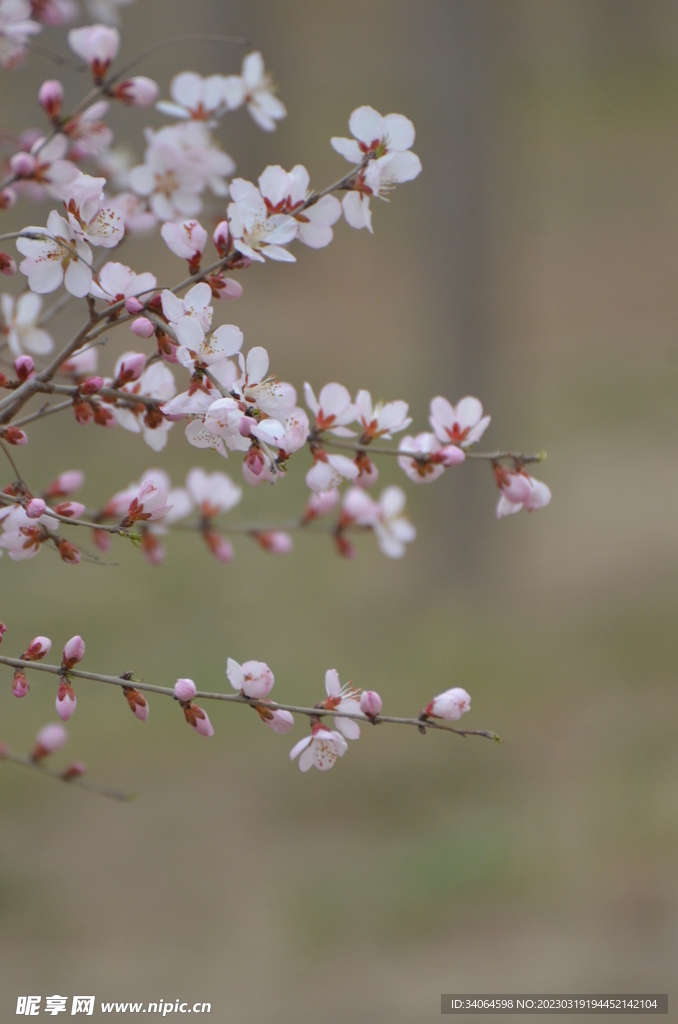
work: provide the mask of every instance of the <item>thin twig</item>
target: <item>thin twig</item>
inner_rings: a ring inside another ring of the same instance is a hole
[[[430,719],[393,717],[380,715],[370,719],[361,713],[353,713],[340,710],[327,710],[321,707],[305,707],[249,698],[239,693],[232,694],[215,692],[198,691],[194,699],[213,700],[246,705],[255,708],[259,707],[271,710],[283,710],[313,718],[319,718],[323,716],[349,718],[363,723],[378,724],[385,723],[415,726],[420,730],[427,728],[450,732],[463,736],[478,736],[499,741],[499,737],[495,733],[484,730],[463,730],[441,724]],[[132,688],[178,699],[172,689],[136,681],[128,675],[117,677],[69,669],[68,674],[73,677],[102,682],[124,688]],[[63,668],[38,662],[27,661],[0,656],[0,663],[16,668],[34,669],[59,676],[63,675]]]
[[[90,783],[77,776],[69,777],[64,773],[60,773],[52,770],[26,756],[14,754],[5,747],[0,747],[0,762],[8,761],[37,771],[41,774],[68,784],[84,789],[93,793],[123,802],[128,802],[134,799],[134,795]]]

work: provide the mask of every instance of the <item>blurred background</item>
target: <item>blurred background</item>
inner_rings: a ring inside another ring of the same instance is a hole
[[[339,560],[325,537],[296,536],[294,554],[277,560],[240,538],[230,567],[212,561],[196,536],[173,535],[160,571],[118,543],[115,567],[67,566],[47,551],[30,563],[1,562],[0,618],[9,626],[2,653],[18,655],[37,632],[60,644],[77,631],[87,640],[85,667],[167,685],[186,675],[206,689],[227,688],[225,657],[266,659],[276,672],[275,698],[306,704],[322,697],[325,668],[381,693],[392,714],[417,713],[433,694],[457,684],[473,695],[467,726],[497,730],[504,744],[385,728],[365,732],[331,773],[302,775],[287,753],[305,726],[278,738],[244,708],[210,707],[216,735],[208,743],[187,728],[175,704],[157,698],[145,727],[132,717],[118,691],[81,681],[68,746],[54,764],[82,757],[92,779],[139,794],[124,806],[34,776],[10,764],[1,765],[0,990],[8,1018],[20,993],[97,994],[98,999],[211,1001],[213,1019],[235,1022],[401,1022],[438,1020],[441,992],[671,992],[678,947],[676,687],[677,471],[678,5],[672,0],[346,0],[321,4],[308,0],[140,0],[124,10],[123,59],[156,39],[188,31],[243,34],[264,54],[290,115],[268,136],[241,111],[220,122],[219,139],[251,180],[267,163],[305,163],[319,188],[346,170],[328,138],[346,134],[349,112],[364,103],[413,118],[424,172],[374,211],[375,236],[337,224],[333,245],[316,253],[296,244],[297,265],[265,264],[243,273],[244,297],[215,314],[269,350],[275,372],[298,385],[336,380],[381,398],[408,398],[418,431],[425,429],[430,396],[477,394],[493,417],[485,445],[550,453],[537,474],[553,488],[553,504],[543,512],[495,521],[496,488],[487,466],[468,463],[427,488],[408,484],[395,466],[381,466],[381,481],[403,484],[420,537],[400,563],[383,558],[370,537],[359,538],[357,560]],[[88,473],[83,499],[92,507],[157,464],[179,485],[191,464],[240,476],[238,464],[188,447],[178,427],[159,457],[122,429],[106,435],[57,416],[34,426],[19,464],[37,488],[76,465]],[[43,78],[61,76],[73,101],[86,90],[84,77],[34,56],[5,84],[3,124],[10,131],[43,122],[34,97]],[[0,737],[21,752],[54,713],[55,683],[34,672],[28,700],[15,701],[4,669]],[[167,85],[179,70],[237,73],[242,53],[235,47],[192,43],[155,54],[138,70]],[[275,490],[248,490],[232,521],[284,519],[304,501],[303,460]],[[179,264],[157,239],[132,244],[120,258],[172,282]],[[142,156],[144,125],[165,123],[155,112],[114,110],[111,122]],[[47,206],[6,215],[5,224],[44,223]],[[134,344],[123,329],[112,336],[105,362]],[[63,33],[45,31],[40,42],[66,53]],[[53,332],[62,339],[76,322],[63,314]]]

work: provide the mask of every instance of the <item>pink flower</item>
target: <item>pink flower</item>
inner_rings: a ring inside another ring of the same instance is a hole
[[[64,373],[72,374],[75,378],[87,377],[96,371],[98,360],[97,348],[86,348],[77,351],[62,364],[61,369]]]
[[[49,486],[46,492],[46,496],[50,498],[64,497],[80,489],[84,482],[85,477],[83,472],[76,470],[72,471],[67,471],[59,475]]]
[[[236,178],[231,182],[230,193],[233,200],[228,207],[228,218],[230,231],[235,248],[250,259],[264,262],[264,256],[279,261],[296,262],[295,257],[283,247],[297,236],[299,225],[294,218],[284,214],[270,214],[263,197],[255,185],[241,178]]]
[[[73,667],[83,659],[85,652],[85,644],[82,638],[77,634],[67,642],[63,650],[62,667],[67,670]]]
[[[429,421],[439,441],[443,444],[451,443],[467,447],[479,441],[491,420],[491,416],[483,416],[483,406],[477,398],[467,397],[460,400],[455,408],[446,398],[439,396],[431,400]]]
[[[196,271],[200,261],[200,257],[204,251],[207,240],[207,232],[197,220],[189,219],[179,223],[167,222],[161,227],[161,234],[169,249],[178,256],[196,263]]]
[[[62,721],[66,721],[72,716],[76,709],[77,703],[77,699],[70,683],[66,679],[62,679],[58,689],[56,701],[56,711]]]
[[[67,207],[69,222],[74,231],[93,245],[108,248],[115,247],[123,237],[125,228],[123,218],[113,205],[106,206],[103,188],[106,179],[81,174],[71,183],[67,199]]]
[[[42,728],[37,735],[34,748],[31,754],[31,760],[37,762],[46,756],[56,752],[64,746],[67,741],[68,735],[66,730],[61,724],[53,723]]]
[[[373,526],[380,549],[389,558],[400,558],[405,554],[406,544],[413,542],[416,538],[416,530],[409,520],[401,514],[405,507],[406,499],[404,491],[395,485],[385,489],[380,496],[378,504],[378,514]]]
[[[157,412],[144,409],[140,411],[117,404],[112,410],[117,422],[122,428],[135,433],[141,433],[146,444],[156,452],[162,450],[166,445],[168,432],[173,424]],[[154,362],[146,368],[139,379],[123,386],[122,390],[133,396],[140,395],[155,399],[160,404],[172,398],[176,392],[176,382],[170,369],[163,362]]]
[[[463,688],[452,688],[437,696],[425,708],[425,715],[451,721],[456,721],[465,713],[470,710],[471,697]]]
[[[226,673],[230,683],[234,689],[239,690],[246,696],[255,699],[266,697],[274,685],[274,676],[266,663],[255,661],[247,661],[241,665],[228,657]]]
[[[361,715],[361,711],[357,693],[350,682],[345,684],[341,685],[338,673],[334,668],[326,671],[325,680],[325,687],[328,698],[322,703],[327,710],[336,710],[354,715]],[[337,717],[333,719],[336,727],[347,739],[356,740],[360,735],[360,725],[352,718]]]
[[[183,72],[174,77],[170,85],[170,92],[173,101],[161,101],[156,104],[158,110],[165,114],[184,120],[191,119],[213,123],[212,118],[226,110],[226,101],[224,91],[224,76],[216,74],[204,78],[195,72]]]
[[[10,69],[16,66],[20,63],[30,36],[40,32],[42,28],[36,21],[30,20],[31,6],[28,0],[0,0],[0,66]]]
[[[494,469],[496,479],[502,493],[496,511],[497,519],[516,513],[524,508],[528,511],[535,511],[545,507],[550,503],[552,495],[547,485],[530,476],[523,470],[510,472],[498,464]]]
[[[90,66],[94,80],[97,85],[101,84],[111,63],[116,56],[119,48],[120,38],[118,30],[102,25],[92,25],[81,28],[69,30],[68,41],[72,51]]]
[[[130,79],[125,80],[114,87],[113,93],[116,98],[131,106],[142,108],[150,107],[156,100],[159,94],[159,88],[156,82],[146,76],[137,76]]]
[[[328,491],[316,493],[312,493],[307,502],[303,518],[306,523],[327,514],[336,506],[340,498],[340,493],[336,488]]]
[[[53,27],[58,27],[76,19],[79,14],[79,6],[75,0],[32,0],[32,16],[46,26]]]
[[[346,741],[339,732],[330,730],[320,724],[313,726],[311,735],[304,738],[296,744],[290,752],[290,759],[293,760],[300,755],[299,762],[299,767],[302,772],[307,772],[312,766],[322,771],[332,768],[339,757],[343,756],[348,748]]]
[[[0,296],[0,305],[3,323],[0,327],[0,332],[6,336],[8,346],[12,355],[18,358],[24,351],[33,355],[47,355],[52,349],[54,344],[51,336],[39,326],[42,301],[39,295],[29,291],[15,297],[5,293]]]
[[[174,688],[174,694],[181,702],[190,702],[195,696],[197,692],[197,689],[193,680],[186,678],[181,678],[176,681]]]
[[[326,195],[301,210],[309,194],[309,173],[303,165],[296,165],[289,174],[280,165],[267,167],[258,180],[260,190],[270,214],[290,214],[298,222],[298,239],[310,247],[319,248],[327,246],[333,237],[332,225],[337,221],[341,214],[341,204],[334,196]]]
[[[421,458],[409,458],[405,455],[399,456],[398,463],[410,479],[417,483],[431,482],[438,478],[444,472],[445,466],[446,450],[443,449],[435,435],[431,433],[422,433],[414,437],[407,435],[401,440],[399,447],[400,452],[421,456]],[[464,461],[464,454],[460,449],[456,449],[459,453],[459,461]]]
[[[315,462],[313,466],[306,475],[306,483],[309,488],[317,493],[326,492],[337,488],[345,479],[354,480],[359,476],[359,470],[354,461],[344,456],[316,450],[314,454]]]
[[[153,521],[161,518],[172,508],[167,504],[168,493],[166,488],[152,479],[147,478],[140,485],[130,503],[123,524],[129,526],[138,521]]]
[[[379,715],[382,709],[382,700],[378,693],[374,691],[363,691],[360,698],[360,710],[368,717],[373,718]]]
[[[229,476],[218,471],[210,474],[197,467],[190,470],[186,479],[186,495],[185,515],[193,505],[197,506],[202,517],[211,518],[227,512],[236,506],[242,500],[242,488],[235,484]]]
[[[149,293],[156,288],[157,284],[156,276],[149,272],[137,274],[128,267],[120,263],[114,262],[107,262],[98,273],[98,282],[93,283],[90,294],[97,298],[106,299],[110,304],[126,299]],[[138,308],[128,311],[137,312],[142,308],[140,304]]]

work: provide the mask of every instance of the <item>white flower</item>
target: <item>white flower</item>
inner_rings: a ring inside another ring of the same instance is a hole
[[[98,298],[104,299],[112,303],[128,298],[145,294],[156,288],[157,284],[155,276],[148,271],[138,275],[128,267],[120,263],[107,262],[98,273],[98,283],[92,283],[90,294]]]
[[[30,19],[31,5],[27,0],[0,0],[0,65],[6,68],[11,68],[16,66],[22,58],[29,36],[39,33],[43,29],[40,24]]]
[[[47,229],[29,226],[26,231],[45,234],[43,240],[21,237],[16,240],[17,249],[26,257],[20,265],[20,269],[28,278],[28,284],[32,291],[42,294],[54,291],[63,283],[68,291],[76,297],[81,298],[88,294],[92,281],[92,253],[80,234],[76,233],[68,222],[55,211],[51,211],[47,221]]]
[[[210,304],[212,294],[209,285],[204,282],[200,282],[189,289],[182,300],[166,288],[161,294],[163,313],[174,330],[187,318],[193,318],[199,325],[204,333],[210,328],[213,314],[213,308]]]
[[[332,226],[341,215],[341,205],[337,199],[330,195],[324,196],[304,209],[300,211],[309,193],[309,173],[303,165],[295,165],[289,173],[279,166],[268,166],[258,180],[259,187],[270,213],[277,214],[283,213],[292,215],[298,222],[298,239],[311,248],[321,248],[329,244],[333,237]]]
[[[246,696],[255,699],[265,698],[274,685],[274,675],[266,663],[252,660],[246,662],[241,665],[232,659],[228,657],[226,673],[230,683],[234,689],[239,690]]]
[[[483,416],[483,406],[477,398],[467,397],[461,399],[455,407],[445,397],[439,396],[431,400],[429,421],[439,441],[444,444],[453,443],[465,448],[479,441],[491,420],[490,416]]]
[[[245,103],[255,122],[264,130],[271,131],[275,129],[277,120],[284,118],[287,112],[283,104],[274,94],[274,88],[269,76],[265,73],[263,59],[260,52],[254,52],[244,57],[241,76],[227,76],[224,80],[224,96],[229,109],[235,109]]]
[[[234,388],[247,405],[260,410],[270,417],[276,418],[287,415],[294,402],[283,384],[279,383],[276,377],[268,376],[269,358],[267,351],[263,347],[257,346],[250,350],[245,358],[242,353],[238,354],[241,376]]]
[[[3,321],[0,332],[6,335],[9,349],[13,356],[17,357],[26,352],[35,355],[45,355],[53,349],[53,339],[48,333],[37,326],[41,308],[43,302],[38,295],[29,291],[20,295],[16,298],[4,292],[0,298]]]
[[[48,196],[64,201],[67,197],[70,184],[81,173],[75,164],[64,158],[68,148],[68,141],[65,135],[57,134],[47,142],[42,136],[33,143],[29,155],[22,151],[10,158],[10,168],[20,175],[18,183],[19,189],[23,183],[29,186],[31,197],[42,197],[43,190]]]
[[[406,503],[406,497],[404,492],[400,487],[392,486],[385,489],[380,496],[378,504],[378,514],[373,527],[380,548],[383,554],[391,558],[400,558],[405,554],[406,544],[413,542],[416,538],[416,529],[408,519],[401,515]]]
[[[360,171],[353,185],[354,190],[347,193],[342,203],[347,223],[356,228],[366,227],[372,232],[369,198],[373,194],[383,199],[395,185],[416,178],[421,170],[421,161],[410,149],[415,137],[415,130],[411,121],[402,115],[390,114],[384,117],[368,105],[353,110],[349,122],[349,127],[356,139],[334,137],[330,140],[333,148],[353,164],[359,164],[368,156],[370,163]]]
[[[103,187],[105,183],[105,178],[95,178],[85,174],[81,174],[70,184],[66,203],[70,225],[76,234],[80,235],[93,245],[108,248],[116,247],[124,235],[124,222],[119,212],[111,205],[105,205]]]
[[[435,717],[450,721],[456,721],[465,713],[470,710],[471,697],[463,688],[452,688],[437,696],[425,707],[425,714],[431,717]]]
[[[167,433],[173,424],[159,413],[149,413],[144,406],[137,411],[130,407],[116,405],[111,408],[120,426],[127,430],[137,433],[141,432],[145,443],[155,451],[163,450],[167,442]],[[169,368],[163,362],[155,362],[150,365],[137,380],[125,385],[120,389],[132,396],[139,395],[154,399],[160,403],[165,402],[173,397],[176,392],[175,380]]]
[[[356,714],[363,717],[360,707],[358,693],[349,682],[342,687],[338,673],[334,668],[326,671],[325,680],[325,687],[328,698],[323,702],[326,709],[342,711],[352,715]],[[352,718],[335,717],[333,722],[346,739],[357,740],[360,735],[360,725]]]
[[[299,225],[294,218],[284,214],[269,214],[264,198],[255,185],[241,178],[236,178],[231,182],[230,191],[233,202],[228,205],[229,228],[237,250],[251,259],[264,262],[263,252],[269,259],[295,262],[295,257],[282,247],[297,237]]]
[[[167,222],[161,227],[161,234],[169,249],[179,257],[189,260],[196,260],[199,266],[199,258],[204,251],[207,239],[207,233],[200,223],[194,219],[188,219],[179,223]]]
[[[102,119],[107,112],[109,104],[105,101],[98,101],[80,114],[75,117],[65,125],[64,130],[72,141],[75,154],[79,158],[101,154],[110,146],[113,140],[113,133],[111,129]]]
[[[242,488],[235,484],[229,476],[218,471],[210,474],[197,467],[190,470],[186,478],[186,489],[185,493],[188,504],[186,511],[182,513],[182,517],[188,513],[193,505],[197,506],[202,517],[211,518],[229,511],[241,501],[242,495]],[[182,508],[186,508],[186,503],[182,500]]]
[[[194,119],[213,123],[210,118],[224,112],[227,108],[224,85],[224,76],[216,74],[204,78],[196,73],[187,71],[177,75],[171,80],[170,93],[174,102],[160,101],[156,104],[156,108],[167,115],[183,119]]]
[[[442,447],[434,434],[430,433],[421,433],[414,437],[407,435],[402,439],[399,445],[399,451],[430,457],[420,461],[415,458],[409,458],[404,455],[398,457],[398,463],[410,479],[417,483],[432,482],[444,473],[445,466],[441,458]]]
[[[379,402],[373,405],[371,395],[367,390],[360,390],[356,396],[355,407],[357,415],[363,426],[362,443],[381,437],[391,440],[391,435],[404,429],[413,421],[407,416],[408,410],[408,405],[405,401],[399,400],[388,403]]]
[[[293,760],[300,755],[299,762],[299,767],[302,772],[308,771],[312,766],[322,771],[327,770],[333,767],[338,757],[342,757],[348,748],[346,741],[339,731],[332,731],[322,725],[318,724],[312,727],[312,734],[304,738],[296,744],[290,752],[290,759]]]
[[[356,418],[356,409],[351,400],[349,392],[344,386],[337,383],[331,383],[324,386],[320,392],[317,400],[309,383],[304,383],[304,391],[306,404],[316,416],[315,429],[319,431],[329,430],[333,434],[344,437],[353,436],[355,432],[347,429],[346,424],[354,422]]]
[[[323,451],[315,453],[316,462],[306,475],[306,485],[316,493],[322,493],[339,487],[344,479],[355,480],[358,476],[360,471],[354,462],[343,455],[327,453]]]
[[[68,34],[68,43],[73,51],[90,66],[95,80],[98,85],[102,81],[110,64],[117,54],[120,43],[120,36],[115,28],[97,24],[70,30]]]

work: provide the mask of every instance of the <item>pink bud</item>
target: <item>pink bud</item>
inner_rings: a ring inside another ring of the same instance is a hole
[[[0,436],[8,443],[12,445],[23,445],[28,443],[28,436],[24,431],[16,427],[9,426],[0,432]]]
[[[360,701],[360,708],[363,713],[369,717],[374,717],[380,714],[382,707],[382,701],[379,695],[374,691],[365,691],[361,694]]]
[[[63,679],[59,686],[56,701],[56,712],[63,721],[67,721],[73,714],[77,705],[77,699],[70,683]]]
[[[181,702],[189,702],[194,698],[197,692],[197,689],[193,680],[186,678],[181,678],[176,681],[174,688],[174,694]]]
[[[83,472],[76,470],[72,471],[67,471],[59,475],[49,486],[46,492],[46,496],[52,498],[64,497],[78,490],[83,486],[85,477]]]
[[[113,386],[118,387],[122,385],[138,379],[141,375],[146,365],[146,355],[142,353],[128,353],[120,359],[116,367],[116,378]]]
[[[85,652],[85,643],[79,635],[76,635],[67,642],[63,650],[63,666],[66,668],[71,668],[83,659]]]
[[[35,364],[32,358],[27,355],[22,355],[15,359],[14,364],[14,368],[19,381],[24,381],[33,375],[35,368]]]
[[[36,762],[48,755],[56,752],[64,746],[67,741],[68,735],[66,729],[61,725],[57,723],[53,723],[43,727],[37,735],[34,748],[31,754],[31,760]]]
[[[282,531],[258,532],[256,538],[262,548],[272,554],[279,555],[289,554],[293,549],[293,541],[290,535]]]
[[[14,189],[7,187],[7,188],[0,190],[0,209],[9,209],[15,205],[18,197],[16,192]]]
[[[43,636],[39,636],[34,638],[26,651],[22,656],[22,660],[35,661],[41,660],[51,649],[52,643],[49,638]]]
[[[244,437],[252,437],[252,428],[256,426],[257,422],[253,417],[243,416],[240,421],[239,426],[239,433]]]
[[[370,488],[378,481],[379,475],[379,471],[375,464],[367,457],[363,457],[358,464],[360,472],[354,482],[356,486],[366,489]]]
[[[22,151],[14,154],[11,158],[9,162],[11,170],[16,176],[21,178],[30,177],[33,175],[37,162],[35,157],[28,153]]]
[[[17,265],[15,260],[8,254],[3,251],[0,251],[0,273],[1,273],[7,276],[13,276],[17,271]],[[2,196],[0,192],[0,201]],[[0,204],[0,208],[2,208],[1,202]]]
[[[196,705],[190,705],[190,718],[189,715],[189,708],[185,708],[184,712],[188,722],[196,732],[205,737],[211,737],[214,732],[213,727],[206,712],[201,708]]]
[[[196,219],[189,219],[177,224],[172,222],[166,222],[161,229],[161,235],[170,250],[179,257],[192,261],[199,265],[200,259],[205,247],[207,239],[207,232]]]
[[[132,687],[124,687],[124,694],[127,700],[129,706],[133,713],[140,721],[144,722],[148,719],[149,709],[148,704],[144,696],[136,689]]]
[[[86,770],[85,764],[79,761],[71,764],[61,773],[61,778],[65,781],[69,781],[85,774]]]
[[[230,563],[234,557],[234,551],[232,545],[227,539],[220,535],[212,532],[205,532],[203,536],[206,543],[211,553],[220,561],[225,564]]]
[[[133,321],[130,326],[130,330],[139,337],[146,339],[152,337],[155,331],[153,323],[144,316]]]
[[[38,96],[39,102],[49,117],[53,119],[58,117],[61,111],[64,92],[61,83],[57,80],[47,80],[42,85],[39,91]]]
[[[29,684],[26,675],[22,669],[16,669],[14,673],[12,689],[12,692],[15,697],[20,698],[24,697],[29,691]]]
[[[111,62],[117,54],[120,42],[118,30],[99,24],[72,29],[68,34],[68,41],[72,50],[90,66],[95,84],[100,85]]]
[[[96,376],[89,378],[80,385],[80,393],[89,395],[97,393],[104,385],[104,378]]]
[[[265,724],[275,732],[282,735],[288,732],[294,724],[293,716],[290,712],[283,710],[271,710],[269,713],[271,717],[263,718]]]
[[[447,445],[441,449],[439,453],[440,461],[447,467],[460,464],[465,461],[465,454],[462,449],[455,445]]]
[[[314,519],[325,515],[335,507],[341,495],[337,489],[333,489],[325,492],[312,493],[307,503],[304,515],[304,520],[308,522]]]
[[[207,277],[206,280],[210,287],[214,298],[222,300],[234,300],[240,297],[243,293],[243,288],[241,284],[233,279],[225,277],[220,274],[215,274]]]
[[[515,472],[506,474],[505,480],[501,485],[501,490],[504,496],[510,501],[516,504],[520,504],[525,502],[529,499],[531,492],[531,486],[530,481],[527,475]]]
[[[31,519],[37,519],[43,515],[47,506],[44,500],[39,498],[32,498],[25,507],[26,515]]]
[[[125,301],[125,308],[128,313],[132,314],[136,314],[142,311],[144,307],[143,305],[136,296],[130,296]]]
[[[142,108],[151,106],[157,99],[160,91],[157,83],[147,77],[137,76],[119,83],[113,90],[113,94],[116,98],[129,105]]]
[[[2,642],[2,639],[7,630],[7,628],[5,624],[1,622],[0,623],[0,642]]]
[[[261,452],[258,448],[250,448],[247,454],[244,465],[246,465],[250,472],[256,476],[260,476],[264,468],[265,464],[264,458]]]
[[[78,502],[68,501],[59,504],[55,506],[54,511],[63,516],[69,518],[77,519],[81,518],[86,509],[84,505]]]
[[[224,220],[218,224],[213,234],[213,241],[219,255],[221,257],[225,256],[229,248],[229,228],[228,221]]]

